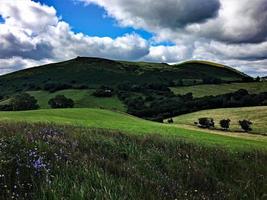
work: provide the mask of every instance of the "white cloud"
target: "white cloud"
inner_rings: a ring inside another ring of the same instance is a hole
[[[74,33],[71,29],[68,23],[60,20],[56,15],[56,9],[28,0],[2,0],[0,7],[0,14],[4,19],[4,23],[0,24],[0,57],[1,61],[0,66],[0,74],[4,73],[8,71],[12,71],[24,68],[30,64],[44,63],[44,61],[56,61],[69,59],[78,56],[92,56],[109,58],[114,59],[119,59],[136,60],[148,54],[149,50],[148,42],[135,33],[125,35],[114,39],[107,37],[92,37],[79,33]],[[10,70],[6,69],[9,65]]]
[[[183,60],[190,58],[191,56],[187,54],[191,54],[190,53],[189,49],[185,46],[165,46],[161,45],[159,46],[152,46],[151,45],[149,54],[142,59],[153,62],[154,62],[175,63],[180,61]]]
[[[4,20],[0,25],[0,74],[44,63],[70,59],[77,56],[91,56],[108,58],[112,59],[139,60],[174,63],[190,59],[200,59],[211,60],[229,64],[252,74],[266,75],[267,41],[267,29],[265,25],[267,21],[267,7],[266,0],[190,0],[186,1],[180,0],[168,0],[162,1],[142,0],[75,0],[96,4],[103,7],[111,17],[115,18],[120,25],[144,29],[155,34],[153,41],[147,41],[135,33],[130,33],[116,38],[104,37],[93,37],[80,33],[73,32],[69,24],[61,20],[57,15],[55,8],[28,0],[1,0],[0,9],[0,14]],[[160,45],[162,41],[171,41],[176,44],[172,46]]]

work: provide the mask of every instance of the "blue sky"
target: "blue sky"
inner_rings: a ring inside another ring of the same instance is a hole
[[[258,75],[262,76],[267,75],[267,13],[266,0],[249,1],[231,0],[188,0],[184,1],[172,0],[38,0],[0,0],[0,74],[48,63],[71,59],[78,56],[99,57],[118,60],[141,61],[173,63],[177,63],[189,60],[207,60],[229,65],[237,69],[254,76]]]
[[[107,16],[105,10],[99,6],[92,4],[84,6],[86,5],[84,3],[73,0],[34,0],[37,2],[51,6],[55,7],[57,11],[57,15],[70,24],[74,32],[81,32],[86,34],[90,36],[108,37],[115,38],[121,36],[125,34],[134,32],[146,39],[150,39],[153,35],[153,34],[143,30],[139,29],[135,29],[131,27],[123,27],[119,26],[115,19]]]

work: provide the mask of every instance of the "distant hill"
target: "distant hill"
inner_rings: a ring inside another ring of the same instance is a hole
[[[123,82],[128,82],[132,84],[158,83],[169,84],[167,85],[179,83],[182,80],[185,84],[191,84],[200,83],[204,80],[212,80],[214,79],[223,81],[236,82],[241,81],[249,76],[229,67],[214,63],[208,62],[192,61],[174,65],[170,65],[163,63],[132,62],[116,61],[99,58],[77,57],[77,58],[63,62],[50,64],[23,70],[12,73],[6,75],[0,76],[0,87],[1,95],[6,95],[25,90],[35,90],[42,89],[46,83],[57,83],[66,84],[85,85],[91,88],[97,87],[101,85],[115,86]]]

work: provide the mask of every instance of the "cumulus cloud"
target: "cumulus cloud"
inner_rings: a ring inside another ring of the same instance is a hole
[[[210,0],[200,0],[196,1],[192,0],[187,1],[177,0],[156,1],[150,0],[138,0],[134,1],[128,0],[116,0],[112,1],[106,0],[78,0],[88,4],[95,4],[104,8],[109,16],[116,19],[120,25],[144,29],[155,34],[154,42],[171,41],[177,45],[173,47],[159,46],[150,47],[150,53],[143,59],[162,62],[176,62],[187,59],[201,59],[227,62],[232,64],[233,59],[238,64],[242,64],[246,63],[252,69],[257,72],[264,71],[258,69],[267,69],[265,62],[259,62],[266,59],[267,55],[267,1],[265,0]]]
[[[175,29],[189,24],[196,23],[200,23],[205,21],[216,16],[220,7],[220,2],[217,0],[166,0],[162,1],[148,0],[134,0],[136,1],[128,0],[79,0],[88,4],[93,3],[99,5],[105,8],[110,16],[116,18],[122,25],[127,26],[132,26],[140,28],[168,28]]]
[[[90,37],[81,33],[74,33],[71,29],[69,24],[59,19],[56,15],[56,11],[53,7],[49,7],[29,0],[2,0],[0,7],[0,14],[4,20],[0,25],[0,74],[5,73],[8,71],[12,71],[25,68],[32,64],[41,64],[46,61],[48,62],[69,59],[78,56],[92,56],[109,58],[114,59],[119,59],[136,60],[148,54],[149,50],[149,46],[147,41],[135,33],[123,35],[114,39],[107,37]]]
[[[188,48],[189,47],[183,46],[165,46],[162,45],[158,46],[151,46],[150,49],[149,54],[142,59],[153,62],[176,63],[174,62],[177,62],[183,60],[184,60],[191,57],[190,54],[191,53]]]
[[[202,24],[193,24],[186,27],[186,31],[192,34],[196,34],[196,35],[223,41],[229,43],[258,43],[266,40],[267,34],[267,0],[241,0],[221,0],[221,8],[218,17],[208,21]]]
[[[93,56],[113,59],[134,60],[174,63],[190,59],[197,59],[212,60],[233,66],[253,75],[257,74],[265,75],[267,67],[266,63],[267,57],[267,4],[266,0],[182,0],[167,0],[163,1],[145,0],[73,0],[83,2],[87,4],[95,4],[104,8],[109,16],[116,19],[121,26],[129,26],[137,29],[142,28],[154,34],[153,38],[148,41],[133,32],[116,38],[104,37],[94,37],[72,31],[70,25],[58,17],[55,8],[29,0],[1,0],[0,9],[0,74],[45,63],[69,59],[78,56]],[[163,41],[170,41],[175,44],[171,46],[162,45]]]

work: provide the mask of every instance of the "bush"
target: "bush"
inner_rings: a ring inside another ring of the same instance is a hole
[[[93,94],[93,96],[98,97],[112,97],[113,95],[113,89],[108,87],[102,86],[100,88],[96,90]]]
[[[74,101],[72,99],[68,98],[67,98],[63,95],[58,95],[54,98],[50,99],[48,103],[51,107],[52,108],[73,108],[74,106]]]
[[[211,118],[200,118],[199,120],[198,118],[199,124],[199,126],[203,128],[210,128],[214,127],[215,124],[213,119]]]
[[[39,105],[37,104],[37,100],[32,96],[27,93],[23,93],[18,95],[17,95],[11,99],[10,103],[10,107],[11,105],[13,111],[30,110],[34,110],[39,108]]]
[[[220,121],[220,126],[225,130],[229,129],[231,120],[229,119],[224,119]]]
[[[68,89],[72,89],[72,85],[67,84],[63,83],[64,84],[60,83],[46,83],[43,88],[45,91],[48,91],[52,93],[58,91]]]
[[[169,119],[168,120],[169,125],[170,124],[174,123],[173,119],[171,118]]]
[[[247,132],[252,131],[252,128],[251,127],[253,123],[251,121],[247,120],[241,120],[243,121],[239,121],[239,124],[244,131]]]

